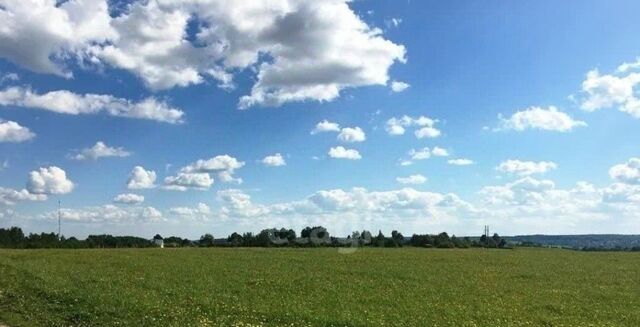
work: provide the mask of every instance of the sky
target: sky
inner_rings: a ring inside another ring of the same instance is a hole
[[[19,226],[27,232],[56,232],[59,202],[63,235],[80,237],[105,233],[150,237],[156,233],[194,238],[208,232],[218,237],[272,227],[296,229],[323,224],[333,235],[345,235],[354,230],[397,230],[405,234],[447,232],[458,235],[480,235],[484,225],[503,235],[530,234],[640,233],[640,22],[638,1],[315,1],[293,0],[253,1],[192,0],[118,1],[90,0],[0,0],[0,227]]]

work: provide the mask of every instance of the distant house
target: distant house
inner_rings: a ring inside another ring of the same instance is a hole
[[[162,237],[158,234],[156,234],[153,238],[153,243],[157,246],[161,248],[164,248],[164,241]]]

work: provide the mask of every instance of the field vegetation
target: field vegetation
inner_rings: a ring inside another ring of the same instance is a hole
[[[406,246],[402,248],[229,248],[0,250],[0,321],[10,326],[376,326],[640,326],[640,254],[631,252],[584,252],[555,249],[429,249]]]

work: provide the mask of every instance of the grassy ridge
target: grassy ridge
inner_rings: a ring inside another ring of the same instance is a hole
[[[295,326],[371,326],[375,325],[432,326],[640,326],[640,253],[588,253],[547,249],[486,250],[368,249],[361,249],[352,254],[339,254],[336,249],[191,249],[49,250],[0,250],[0,320],[12,326],[154,326],[218,326],[290,325]]]

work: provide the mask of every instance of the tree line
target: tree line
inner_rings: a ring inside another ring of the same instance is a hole
[[[490,237],[485,235],[479,238],[449,236],[446,232],[438,234],[415,234],[407,238],[397,231],[393,231],[390,236],[385,236],[381,231],[374,237],[369,230],[355,231],[346,237],[332,237],[325,227],[319,226],[302,228],[299,236],[293,229],[277,228],[265,229],[256,234],[250,232],[242,234],[235,232],[225,238],[217,239],[211,234],[204,234],[197,240],[191,240],[174,236],[164,238],[157,234],[151,239],[131,236],[91,235],[83,240],[72,237],[67,238],[63,236],[59,237],[53,233],[32,233],[25,235],[19,227],[13,227],[6,229],[0,229],[0,248],[24,248],[28,249],[39,248],[146,248],[158,246],[157,240],[162,240],[165,247],[389,247],[394,248],[406,246],[433,248],[468,248],[475,247],[498,248],[505,248],[509,246],[505,239],[496,234]]]

